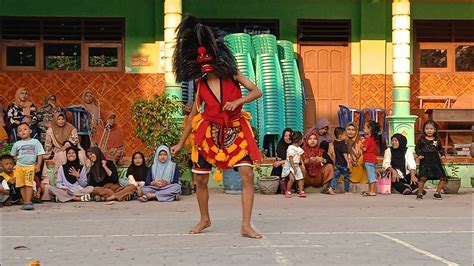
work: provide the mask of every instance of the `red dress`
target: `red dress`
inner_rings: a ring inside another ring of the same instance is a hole
[[[194,137],[194,143],[192,151],[192,161],[196,163],[200,154],[208,163],[222,169],[227,169],[232,167],[246,156],[249,155],[253,161],[261,161],[261,156],[253,133],[249,121],[251,118],[249,113],[242,110],[241,106],[237,107],[234,111],[223,111],[222,108],[225,103],[233,101],[242,98],[241,90],[237,82],[231,78],[220,78],[220,85],[221,99],[217,98],[212,91],[209,86],[206,78],[201,78],[198,82],[198,88],[196,98],[197,110],[201,110],[202,103],[204,103],[204,111],[196,115],[193,119],[192,125]]]

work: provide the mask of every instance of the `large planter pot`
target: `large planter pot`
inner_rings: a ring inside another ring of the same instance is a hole
[[[449,194],[457,194],[460,188],[461,184],[461,179],[459,178],[448,178],[447,183],[445,184],[443,189],[444,193]]]
[[[259,191],[263,194],[276,194],[279,184],[279,177],[277,176],[270,176],[268,177],[258,177],[257,180],[257,185],[259,189]]]
[[[225,193],[230,194],[240,194],[242,190],[242,186],[241,177],[239,173],[231,169],[227,170],[223,170],[223,183],[225,191]]]

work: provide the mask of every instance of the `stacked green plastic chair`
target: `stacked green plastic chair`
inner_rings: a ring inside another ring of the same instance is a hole
[[[225,37],[224,40],[226,44],[231,50],[237,62],[236,62],[239,69],[245,76],[255,83],[255,72],[253,64],[251,55],[254,54],[250,36],[245,33],[237,33],[235,34],[230,34]],[[252,118],[250,122],[251,126],[255,128],[259,128],[258,107],[258,103],[254,101],[244,105],[243,109],[251,114]],[[241,85],[242,95],[245,96],[248,94],[248,90]]]
[[[252,41],[255,51],[256,63],[255,65],[257,86],[262,90],[263,94],[258,110],[260,123],[259,143],[262,148],[266,136],[270,137],[270,141],[267,140],[270,154],[274,154],[277,142],[280,137],[281,133],[285,127],[285,108],[282,73],[279,65],[276,37],[270,34],[254,35]]]
[[[280,60],[280,64],[282,71],[283,79],[284,95],[285,107],[286,127],[289,127],[296,131],[304,132],[303,115],[303,95],[299,72],[296,60],[294,56],[293,45],[290,41],[282,40],[278,40],[278,52]]]

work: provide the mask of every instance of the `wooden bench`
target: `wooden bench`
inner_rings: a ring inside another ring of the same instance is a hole
[[[442,122],[448,125],[466,125],[466,129],[439,129],[438,132],[442,133],[446,133],[445,142],[445,152],[447,153],[449,137],[449,133],[471,133],[474,137],[474,109],[428,109],[426,113],[430,116],[428,117],[438,123]]]

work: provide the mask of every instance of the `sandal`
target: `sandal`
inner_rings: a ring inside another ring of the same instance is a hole
[[[365,197],[368,196],[376,196],[376,193],[372,193],[366,192],[361,195]]]
[[[102,202],[106,201],[106,198],[104,197],[102,197],[98,195],[94,197],[94,200],[97,202]]]
[[[137,198],[140,202],[147,202],[148,201],[148,197],[145,195],[141,196]]]
[[[291,191],[287,191],[285,194],[286,199],[287,198],[291,198],[292,196],[292,192]]]
[[[305,192],[303,191],[301,191],[298,196],[298,197],[302,198],[306,198]]]
[[[86,194],[80,197],[80,198],[82,202],[89,202],[91,199],[90,194]]]

